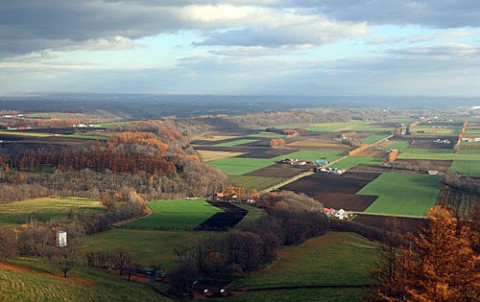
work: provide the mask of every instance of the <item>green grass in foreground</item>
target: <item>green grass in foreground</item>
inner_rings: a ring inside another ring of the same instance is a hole
[[[213,146],[220,147],[229,147],[241,145],[251,143],[256,142],[259,140],[251,139],[239,139],[241,140],[236,140],[228,142],[216,144]]]
[[[440,184],[438,176],[434,176],[423,174],[406,174],[384,173],[357,193],[357,194],[364,195],[378,195],[377,200],[364,211],[370,213],[394,214],[401,215],[426,216],[426,211],[435,205],[440,189]]]
[[[76,268],[70,273],[70,277],[66,278],[60,277],[60,271],[53,267],[42,264],[38,259],[29,260],[15,261],[15,265],[27,266],[23,271],[8,270],[0,268],[0,301],[55,301],[64,302],[76,301],[80,302],[87,301],[173,301],[155,292],[151,286],[137,282],[129,282],[124,279],[101,272],[97,270],[82,268]]]
[[[229,175],[242,175],[273,165],[277,163],[281,159],[275,158],[268,159],[258,158],[244,158],[235,157],[231,158],[227,158],[208,162],[208,164],[220,170]]]
[[[168,270],[180,262],[174,251],[176,249],[180,249],[193,243],[197,240],[209,236],[213,233],[205,232],[181,231],[159,231],[139,230],[117,229],[113,229],[108,231],[85,237],[82,246],[82,252],[96,252],[102,250],[114,250],[120,248],[127,248],[133,253],[133,261],[146,266],[154,264],[160,264]]]
[[[450,166],[450,171],[458,172],[459,173],[464,176],[471,176],[480,177],[480,160],[454,160],[451,167]]]
[[[204,200],[169,200],[167,201],[159,201],[149,202],[148,206],[153,212],[150,216],[125,224],[122,228],[149,230],[189,230],[193,229],[216,213],[223,210],[211,205]]]
[[[378,259],[379,255],[378,243],[369,241],[358,235],[351,233],[329,232],[328,234],[307,241],[299,246],[289,247],[280,250],[278,260],[260,271],[253,272],[248,276],[233,283],[236,288],[261,289],[276,287],[317,286],[358,285],[372,284],[369,273]]]
[[[31,219],[35,219],[45,221],[55,218],[64,217],[71,214],[91,214],[104,212],[105,208],[101,202],[92,200],[87,198],[70,197],[68,198],[41,198],[31,199],[5,204],[0,204],[0,224],[3,226],[13,226],[28,223]]]
[[[331,167],[336,168],[348,170],[360,164],[367,164],[372,165],[381,163],[383,160],[382,158],[374,157],[359,157],[351,156],[344,159],[333,165]]]
[[[287,302],[300,301],[319,302],[317,301],[326,302],[356,302],[365,301],[361,298],[368,293],[368,289],[356,288],[302,288],[300,289],[272,290],[264,290],[241,293],[236,296],[218,299],[202,299],[199,301],[217,301],[219,302],[224,301],[228,302],[232,301],[253,302],[267,301],[268,302]]]
[[[250,191],[253,189],[257,189],[259,191],[265,189],[282,182],[286,178],[271,177],[251,176],[230,176],[229,178],[234,186],[242,186],[245,190]]]

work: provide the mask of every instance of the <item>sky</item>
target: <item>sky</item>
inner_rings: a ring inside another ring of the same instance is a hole
[[[300,95],[305,96],[328,95],[445,96],[477,97],[480,93],[480,0],[435,0],[425,1],[403,0],[214,0],[210,1],[176,0],[14,0],[2,0],[0,7],[0,95],[55,92],[94,93],[222,94],[231,95]]]

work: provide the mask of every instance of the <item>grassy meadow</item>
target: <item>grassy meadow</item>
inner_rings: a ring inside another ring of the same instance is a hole
[[[82,247],[82,252],[94,252],[102,250],[114,250],[120,248],[127,248],[133,253],[133,261],[146,266],[154,264],[160,264],[168,270],[180,262],[174,251],[176,249],[180,249],[202,238],[210,235],[212,233],[206,232],[180,231],[161,231],[141,230],[119,229],[113,229],[108,231],[92,235],[85,238]]]
[[[265,189],[282,182],[286,178],[274,177],[249,176],[230,176],[229,178],[234,186],[239,186],[243,187],[247,191],[251,191],[252,189],[256,189],[259,191]]]
[[[5,226],[15,226],[27,223],[33,219],[45,221],[55,218],[67,217],[68,215],[79,214],[92,214],[104,212],[105,208],[101,202],[92,200],[87,198],[71,197],[66,198],[39,198],[20,201],[4,204],[0,204],[0,225]]]
[[[208,163],[210,165],[220,170],[229,175],[242,175],[259,170],[266,167],[276,164],[279,159],[275,158],[268,159],[258,158],[237,158],[227,158],[219,160],[212,161]]]
[[[314,286],[351,286],[371,284],[372,280],[369,273],[379,257],[379,244],[369,241],[358,235],[352,233],[330,232],[326,235],[308,240],[301,245],[284,248],[279,251],[278,260],[261,270],[252,273],[246,277],[234,282],[233,287],[251,289],[263,289],[283,287]]]
[[[394,214],[401,215],[426,216],[426,211],[431,207],[435,205],[440,189],[439,177],[423,174],[406,174],[384,173],[357,193],[361,195],[375,195],[380,196],[364,212],[371,213]]]
[[[57,301],[62,302],[79,301],[79,302],[96,301],[174,301],[155,292],[153,288],[148,285],[137,282],[129,282],[126,280],[97,270],[82,268],[77,268],[70,273],[68,278],[64,278],[58,269],[42,262],[36,259],[24,259],[11,264],[0,263],[0,301]]]
[[[148,206],[153,213],[148,216],[123,225],[123,228],[145,230],[191,230],[218,212],[222,212],[222,210],[216,207],[211,205],[204,200],[170,200],[166,201],[159,201],[149,202]]]

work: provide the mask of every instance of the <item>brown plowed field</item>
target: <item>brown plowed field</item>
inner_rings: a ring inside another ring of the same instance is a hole
[[[308,140],[303,140],[294,142],[287,145],[290,148],[298,148],[304,150],[319,150],[317,149],[326,150],[338,151],[349,150],[351,146],[344,145],[346,144],[336,143],[332,141],[320,140],[306,139]]]
[[[440,137],[422,138],[412,138],[408,139],[413,143],[409,146],[412,148],[424,148],[431,149],[438,148],[442,149],[446,148],[449,149],[453,149],[453,146],[456,141],[456,137],[450,136],[438,136]],[[449,144],[437,143],[433,142],[433,140],[438,138],[439,139],[448,139],[452,142]]]
[[[473,207],[476,203],[480,202],[480,195],[464,192],[457,190],[445,185],[443,185],[437,199],[437,204],[454,209],[459,216],[467,219],[471,218],[471,211]]]
[[[254,176],[271,177],[290,178],[302,173],[309,169],[308,167],[296,167],[286,164],[277,164],[272,166],[261,169],[244,175],[247,176]]]
[[[361,196],[355,194],[366,185],[378,177],[380,173],[368,173],[348,172],[340,176],[336,175],[319,173],[301,179],[279,189],[284,190],[288,190],[300,193],[304,193],[323,203],[327,207],[332,207],[337,209],[342,208],[353,211],[364,211],[370,204],[374,202],[377,196]]]
[[[274,157],[289,154],[295,151],[284,149],[262,148],[248,148],[242,146],[226,147],[199,146],[195,146],[195,150],[215,151],[232,152],[239,152],[246,153],[237,157],[248,158],[270,158]]]
[[[413,232],[417,232],[419,227],[426,227],[428,222],[427,219],[419,218],[414,218],[398,217],[388,216],[364,215],[358,214],[353,221],[381,229],[393,228],[402,233]]]
[[[349,170],[349,172],[356,172],[377,173],[393,173],[414,174],[423,174],[426,172],[420,171],[415,171],[400,169],[394,169],[377,165],[373,165],[361,164]]]
[[[375,157],[384,158],[387,156],[387,152],[383,149],[372,147],[373,148],[369,148],[362,151],[351,156],[362,157]]]
[[[450,167],[452,163],[452,160],[439,160],[417,159],[399,159],[401,160],[396,160],[396,162],[406,162],[410,163],[413,167],[420,167],[425,166],[426,170],[436,170],[442,172],[447,172]]]

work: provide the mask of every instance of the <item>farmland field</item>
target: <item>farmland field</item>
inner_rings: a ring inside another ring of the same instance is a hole
[[[275,177],[248,176],[231,176],[229,178],[234,186],[242,186],[245,190],[249,191],[253,189],[257,189],[259,191],[265,189],[281,182],[285,180],[285,178]]]
[[[193,137],[194,140],[210,141],[214,142],[215,141],[220,141],[225,140],[234,139],[238,138],[238,136],[226,135],[198,135]]]
[[[0,135],[16,136],[33,137],[46,137],[53,136],[52,134],[48,133],[37,133],[33,132],[15,131],[0,131]]]
[[[387,150],[393,149],[397,149],[398,151],[402,152],[411,144],[407,141],[395,141],[394,143],[388,146]]]
[[[340,176],[331,174],[318,173],[298,180],[281,188],[283,190],[289,190],[300,193],[304,193],[313,198],[321,202],[324,206],[338,209],[342,208],[346,210],[357,211],[363,211],[375,201],[376,196],[355,195],[358,191],[378,177],[380,174],[376,173],[348,172]]]
[[[458,215],[463,218],[468,219],[472,219],[471,212],[472,206],[476,203],[480,202],[480,195],[467,193],[466,192],[458,191],[447,186],[443,186],[439,195],[437,202],[437,204],[447,207],[453,208]]]
[[[209,162],[209,166],[210,165],[221,170],[229,175],[243,175],[272,165],[276,164],[279,159],[275,158],[268,159],[260,158],[238,158],[228,158]]]
[[[60,277],[60,271],[52,267],[43,265],[38,260],[24,260],[18,263],[22,266],[15,264],[4,264],[0,263],[0,277],[1,301],[8,301],[93,301],[173,301],[158,294],[150,287],[138,282],[128,282],[127,280],[92,269],[75,269],[68,278]]]
[[[309,160],[311,161],[321,159],[325,159],[329,161],[332,161],[337,159],[347,154],[347,152],[345,151],[341,151],[321,150],[302,150],[287,154],[283,157],[285,158],[289,158],[303,160]]]
[[[216,160],[233,157],[245,154],[244,152],[235,152],[221,151],[201,150],[197,150],[203,160],[203,161],[208,162]]]
[[[269,290],[269,289],[238,293],[236,296],[218,299],[206,299],[200,301],[215,301],[219,302],[223,301],[228,302],[232,301],[253,302],[265,301],[286,302],[298,301],[300,296],[301,301],[307,301],[314,302],[318,301],[327,302],[358,302],[363,301],[362,296],[366,294],[369,290],[361,288],[300,288],[298,289],[288,289],[280,290],[282,289]]]
[[[308,140],[303,140],[295,142],[288,144],[289,147],[308,148],[312,149],[313,148],[321,148],[330,149],[343,150],[350,149],[350,147],[344,144],[336,143],[335,142],[323,141],[310,139]]]
[[[391,130],[391,129],[380,124],[369,123],[360,121],[348,121],[350,122],[329,123],[325,123],[315,124],[307,129],[315,133],[329,133],[336,132],[334,133],[349,131],[360,131],[364,130],[369,131],[378,131]]]
[[[230,147],[247,144],[255,142],[259,141],[258,140],[252,139],[242,139],[238,140],[235,140],[233,141],[216,144],[213,146],[220,147]]]
[[[254,222],[260,218],[266,215],[266,212],[265,212],[261,209],[252,205],[238,203],[240,204],[236,204],[237,207],[244,209],[248,211],[247,215],[242,219],[238,225],[240,226],[245,225],[247,225]]]
[[[454,160],[451,167],[450,168],[451,171],[457,172],[464,176],[471,176],[480,177],[480,159],[478,160]]]
[[[368,164],[372,165],[381,163],[383,160],[383,158],[373,157],[368,157],[350,156],[340,161],[332,166],[336,168],[348,170],[360,164]]]
[[[218,208],[211,205],[204,200],[170,200],[166,201],[159,201],[149,202],[148,206],[153,212],[150,216],[125,224],[123,228],[131,229],[152,230],[191,230],[216,213],[223,212]]]
[[[169,269],[179,263],[179,259],[174,250],[180,249],[201,239],[210,235],[211,233],[205,232],[183,231],[162,231],[140,230],[118,229],[113,229],[108,231],[92,235],[85,238],[82,244],[82,252],[95,252],[103,250],[114,250],[120,248],[126,248],[132,252],[134,262],[139,263],[146,266],[154,264],[161,264],[164,268]]]
[[[101,202],[85,198],[70,197],[68,198],[41,198],[31,199],[0,205],[0,224],[7,226],[11,226],[28,223],[32,219],[46,221],[53,218],[65,217],[74,213],[79,214],[91,214],[103,212],[105,209]]]
[[[311,239],[298,246],[284,248],[279,251],[278,260],[260,271],[253,272],[245,278],[234,282],[234,287],[253,289],[306,286],[350,286],[371,284],[370,270],[379,258],[379,244],[369,241],[358,235],[350,233],[341,233],[331,232],[323,236]]]
[[[404,150],[404,153],[400,154],[398,158],[401,159],[422,159],[445,160],[480,160],[480,153],[475,150],[462,150],[458,153],[454,154],[452,149],[432,149],[408,148]]]
[[[285,135],[274,133],[259,133],[257,134],[251,134],[247,136],[251,137],[268,138],[272,139],[277,138],[284,138],[287,136]]]
[[[371,144],[386,138],[389,135],[385,134],[371,134],[373,135],[369,135],[366,137],[361,139],[362,143],[369,144]]]
[[[368,213],[376,213],[417,216],[425,216],[427,209],[435,205],[440,189],[439,177],[435,176],[415,174],[407,174],[385,173],[356,193],[362,195],[375,195],[380,196],[364,211]]]

